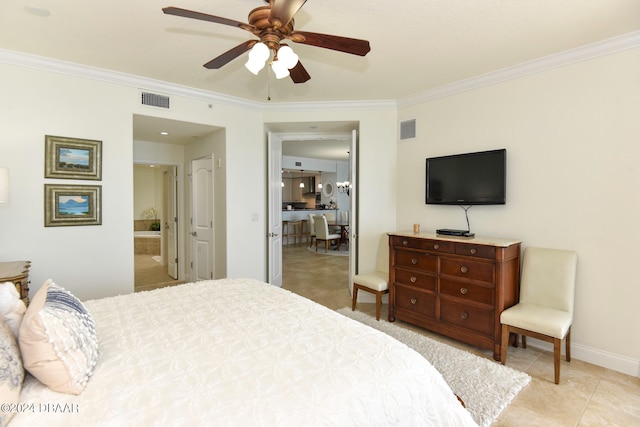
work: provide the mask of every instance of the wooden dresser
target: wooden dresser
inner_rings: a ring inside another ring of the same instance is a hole
[[[0,283],[10,282],[14,283],[19,294],[26,306],[29,304],[29,284],[30,282],[28,276],[31,263],[30,261],[15,261],[13,262],[0,262]]]
[[[501,338],[500,314],[503,310],[518,302],[521,241],[476,237],[472,238],[445,236],[429,233],[398,232],[389,234],[390,264],[389,321],[401,320],[472,345],[491,350],[495,360],[500,360]]]

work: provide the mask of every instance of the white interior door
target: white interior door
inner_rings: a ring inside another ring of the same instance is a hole
[[[282,188],[281,184],[282,180],[282,138],[269,132],[268,137],[268,175],[269,179],[268,202],[268,229],[267,233],[268,251],[268,280],[270,284],[277,286],[282,286]]]
[[[191,164],[192,168],[191,180],[192,188],[191,246],[191,271],[192,281],[207,280],[214,278],[214,263],[213,202],[213,157],[199,159],[193,160]]]
[[[349,261],[349,284],[351,291],[353,288],[352,278],[357,272],[357,267],[356,263],[358,251],[357,221],[358,217],[357,212],[357,161],[358,157],[357,148],[357,131],[353,129],[350,144],[350,153],[349,172],[351,186],[350,191],[350,196],[349,200],[350,204],[350,224],[349,228],[350,234],[350,243],[349,247],[350,252]]]
[[[167,253],[167,263],[168,273],[173,279],[178,279],[178,246],[177,235],[178,231],[177,196],[177,187],[178,183],[177,170],[177,166],[170,166],[166,172],[167,192],[167,210],[165,219],[165,234]]]

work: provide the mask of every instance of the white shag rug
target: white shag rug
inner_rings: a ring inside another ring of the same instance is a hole
[[[339,249],[336,249],[335,246],[330,248],[328,252],[325,252],[325,248],[323,244],[318,246],[318,249],[316,253],[315,245],[306,248],[311,252],[323,255],[344,256],[349,256],[349,251],[342,244]]]
[[[528,374],[510,368],[499,363],[450,346],[389,322],[382,318],[378,322],[372,316],[344,307],[337,312],[379,330],[395,338],[423,355],[442,375],[451,388],[464,402],[476,423],[481,426],[489,426],[525,386],[530,382],[531,378]]]

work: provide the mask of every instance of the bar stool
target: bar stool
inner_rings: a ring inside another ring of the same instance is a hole
[[[300,242],[302,242],[302,237],[305,236],[305,242],[308,242],[310,239],[310,227],[309,220],[307,219],[303,219],[301,220],[300,233]]]
[[[283,236],[286,236],[287,240],[287,246],[289,243],[289,236],[293,236],[294,240],[294,244],[296,244],[296,238],[301,238],[301,228],[302,222],[299,220],[289,220],[287,221],[283,221]],[[286,227],[286,232],[285,230]]]

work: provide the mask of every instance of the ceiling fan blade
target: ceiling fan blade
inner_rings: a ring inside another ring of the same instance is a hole
[[[365,56],[370,50],[370,46],[369,41],[365,40],[315,33],[302,31],[295,31],[291,33],[290,39],[295,42],[334,50],[361,56]]]
[[[234,59],[246,52],[250,50],[256,42],[256,40],[249,40],[233,48],[213,59],[204,65],[205,68],[210,69],[218,69],[225,65]]]
[[[271,5],[270,22],[278,28],[286,26],[307,0],[272,0]]]
[[[166,7],[162,9],[165,14],[201,20],[236,27],[249,31],[253,31],[255,27],[249,24],[221,17],[174,7]]]
[[[307,71],[304,67],[300,61],[293,67],[295,68],[290,69],[290,76],[291,80],[295,83],[303,83],[307,81],[311,78]]]

